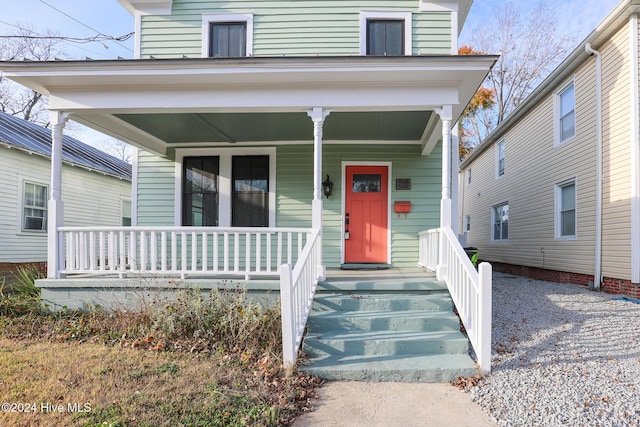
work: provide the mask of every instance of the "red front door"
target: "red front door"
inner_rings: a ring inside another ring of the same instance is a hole
[[[388,241],[388,166],[346,166],[345,219],[345,263],[388,263]]]

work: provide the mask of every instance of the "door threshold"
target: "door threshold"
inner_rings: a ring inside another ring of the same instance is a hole
[[[340,268],[342,270],[385,270],[391,268],[391,264],[381,263],[343,263]]]

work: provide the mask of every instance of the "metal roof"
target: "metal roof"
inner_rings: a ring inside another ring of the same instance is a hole
[[[51,158],[52,138],[51,130],[6,113],[0,111],[0,143],[9,145],[46,156]],[[83,167],[125,179],[131,180],[132,166],[121,160],[84,143],[65,134],[62,142],[63,162]]]

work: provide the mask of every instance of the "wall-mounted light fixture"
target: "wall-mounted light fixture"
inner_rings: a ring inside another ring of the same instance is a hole
[[[329,175],[327,173],[327,177],[326,180],[322,182],[322,185],[323,193],[327,198],[327,200],[332,193],[333,186],[334,184],[330,179]]]

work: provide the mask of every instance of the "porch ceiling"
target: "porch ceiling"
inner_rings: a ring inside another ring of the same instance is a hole
[[[305,112],[296,113],[182,113],[116,114],[115,117],[169,144],[201,143],[269,142],[276,141],[310,141],[313,134],[313,124]],[[391,112],[336,112],[329,115],[325,121],[323,133],[326,140],[403,141],[416,142],[420,140],[432,112],[426,111],[393,111]]]
[[[433,146],[441,127],[435,125],[434,109],[451,105],[454,122],[475,92],[496,60],[496,56],[428,56],[364,57],[201,58],[101,61],[0,62],[0,68],[6,77],[50,97],[49,110],[69,112],[73,120],[152,152],[165,156],[172,145],[194,143],[258,143],[274,141],[313,141],[313,124],[306,112],[318,107],[330,111],[323,128],[324,140],[389,141],[421,142],[424,147]]]

